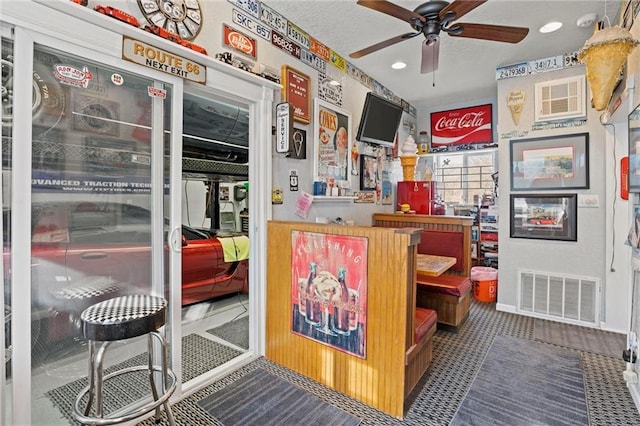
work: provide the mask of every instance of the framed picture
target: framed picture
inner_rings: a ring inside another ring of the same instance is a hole
[[[351,127],[351,117],[350,113],[315,97],[314,102],[314,176],[316,181],[325,181],[330,180],[343,181],[349,179],[349,172],[350,154],[352,146]]]
[[[640,193],[640,104],[628,115],[629,164],[628,180],[629,192],[634,193]]]
[[[293,120],[306,124],[310,123],[311,119],[311,98],[310,96],[311,90],[310,86],[311,80],[309,76],[300,72],[293,68],[286,65],[281,66],[282,96],[283,102],[289,102],[293,107]]]
[[[551,240],[577,241],[577,194],[510,194],[510,238],[521,238]]]
[[[577,134],[531,139],[514,140],[510,141],[510,157],[512,166],[511,175],[511,190],[518,191],[549,189],[549,190],[566,189],[589,189],[589,137],[588,133]]]
[[[360,155],[360,189],[364,191],[365,190],[376,190],[378,183],[378,165],[376,156],[364,155]]]

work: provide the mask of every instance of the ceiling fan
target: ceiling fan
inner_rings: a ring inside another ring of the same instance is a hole
[[[450,3],[443,0],[432,0],[422,4],[412,11],[385,0],[358,0],[357,4],[381,12],[399,19],[408,22],[415,31],[400,35],[375,44],[350,54],[350,58],[358,58],[413,37],[423,34],[426,40],[422,45],[422,52],[421,73],[427,73],[435,71],[438,67],[440,33],[444,32],[451,36],[472,38],[512,43],[519,43],[529,32],[528,28],[495,25],[453,22],[487,1],[488,0],[455,0]]]

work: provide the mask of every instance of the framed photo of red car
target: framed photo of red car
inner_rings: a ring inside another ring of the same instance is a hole
[[[490,104],[476,106],[431,113],[431,133],[432,135],[431,146],[435,148],[461,145],[476,144],[489,144],[493,142],[492,105]]]
[[[563,135],[533,139],[511,140],[510,145],[510,157],[512,166],[511,175],[511,190],[516,191],[570,189],[589,189],[589,136],[587,132],[579,134]]]
[[[311,90],[310,85],[311,80],[309,76],[287,65],[281,66],[282,96],[283,102],[287,102],[293,105],[293,119],[298,122],[309,124],[311,120],[311,98],[310,94]]]
[[[510,194],[510,238],[519,238],[570,241],[577,241],[577,194]]]

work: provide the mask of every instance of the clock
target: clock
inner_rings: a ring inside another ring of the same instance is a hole
[[[202,16],[201,7],[198,0],[138,0],[138,5],[145,18],[150,24],[154,24],[164,29],[169,32],[179,35],[182,39],[189,40],[194,39],[201,29],[202,23]]]

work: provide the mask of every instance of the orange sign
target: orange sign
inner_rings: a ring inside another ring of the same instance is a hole
[[[245,34],[230,27],[223,23],[224,31],[224,44],[241,53],[250,56],[255,59],[257,56],[257,44],[255,39],[246,35]]]
[[[309,50],[322,58],[326,61],[330,61],[330,49],[325,45],[321,43],[315,39],[311,37],[310,40],[310,48]]]

